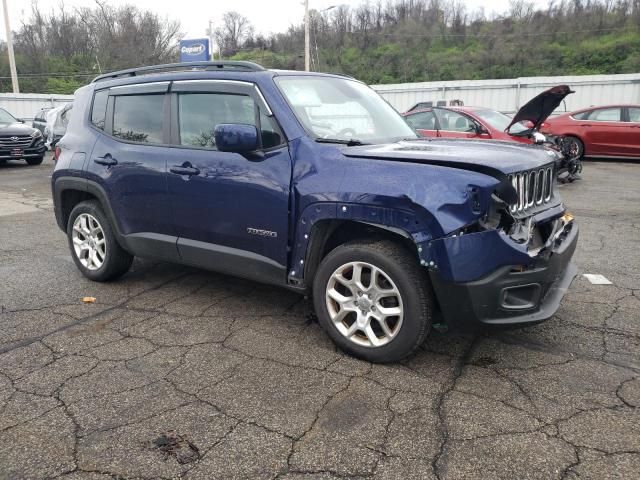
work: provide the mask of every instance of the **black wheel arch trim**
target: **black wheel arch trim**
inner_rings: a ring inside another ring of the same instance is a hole
[[[96,182],[84,178],[74,177],[59,177],[55,179],[53,191],[55,216],[60,229],[66,232],[67,227],[62,209],[62,196],[65,191],[74,190],[90,194],[97,198],[107,216],[116,237],[121,246],[124,246],[124,238],[117,223],[107,195],[103,187]]]
[[[346,223],[356,225],[363,228],[371,227],[384,232],[398,238],[402,238],[415,245],[413,238],[409,232],[393,226],[359,220],[335,218],[317,222],[311,227],[309,238],[309,242],[305,250],[305,254],[302,283],[297,287],[307,288],[311,286],[316,271],[323,257],[322,253],[326,245],[332,234]]]

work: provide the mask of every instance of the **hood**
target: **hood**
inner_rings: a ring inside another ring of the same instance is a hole
[[[0,123],[0,136],[15,135],[32,135],[34,128],[24,124],[17,122],[14,123]]]
[[[533,127],[527,131],[537,131],[543,123],[560,104],[565,97],[570,94],[575,92],[567,85],[558,85],[547,90],[539,94],[524,105],[520,109],[515,115],[506,130],[508,132],[511,126],[522,121],[529,121],[533,123]]]
[[[451,139],[421,139],[382,145],[368,145],[343,148],[343,155],[350,157],[360,157],[384,160],[391,160],[436,165],[479,172],[492,176],[501,180],[511,173],[537,168],[555,161],[555,153],[543,147],[510,142],[505,142],[485,140]]]

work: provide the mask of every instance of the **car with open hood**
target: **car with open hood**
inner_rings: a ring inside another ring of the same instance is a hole
[[[364,83],[339,75],[265,69],[251,62],[190,62],[139,68],[102,75],[75,92],[74,111],[65,135],[58,144],[59,156],[52,178],[56,221],[66,234],[72,258],[82,274],[95,281],[110,281],[127,272],[136,256],[180,263],[276,285],[312,296],[319,323],[338,346],[356,356],[376,362],[398,361],[418,349],[435,323],[441,328],[531,325],[553,316],[577,271],[571,262],[578,238],[578,226],[566,209],[555,186],[555,156],[542,146],[490,141],[420,138],[388,103]]]
[[[450,138],[463,138],[483,140],[496,140],[532,144],[543,144],[557,153],[558,170],[574,174],[579,173],[581,166],[576,155],[564,141],[562,137],[540,134],[540,128],[544,122],[569,94],[574,93],[568,85],[558,85],[541,93],[529,101],[512,117],[493,109],[482,107],[463,106],[437,107],[414,109],[403,114],[406,121],[419,134],[427,137]]]
[[[37,129],[24,124],[24,121],[15,117],[6,110],[0,107],[0,163],[4,163],[9,160],[19,160],[23,159],[30,165],[37,165],[42,163],[46,149],[42,132]]]

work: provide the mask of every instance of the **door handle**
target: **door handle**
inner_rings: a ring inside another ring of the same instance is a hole
[[[579,126],[584,127],[591,127],[591,125],[589,124],[582,124]]]
[[[95,158],[94,159],[93,161],[98,164],[106,166],[112,166],[117,165],[118,161],[109,154],[105,154],[104,156]]]
[[[173,166],[170,168],[170,172],[179,175],[189,175],[187,176],[197,175],[200,173],[200,169],[190,166]]]

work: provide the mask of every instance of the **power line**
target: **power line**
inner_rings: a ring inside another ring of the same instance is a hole
[[[54,72],[50,73],[19,73],[20,77],[64,77],[85,76],[97,76],[97,73],[81,73],[83,72],[75,73]],[[0,79],[7,79],[12,78],[9,76],[0,76]]]
[[[472,33],[450,34],[445,33],[429,34],[390,33],[376,32],[367,32],[359,30],[360,31],[346,32],[350,34],[359,34],[376,36],[399,37],[425,37],[429,38],[448,37],[473,37],[477,38],[490,37],[501,37],[516,36],[520,37],[525,36],[548,36],[562,34],[575,34],[576,30],[568,31],[538,32],[524,33],[500,33],[476,34]],[[629,30],[631,31],[638,30],[638,27],[616,27],[618,28],[598,29],[583,29],[579,30],[580,33],[585,32],[604,32]]]

